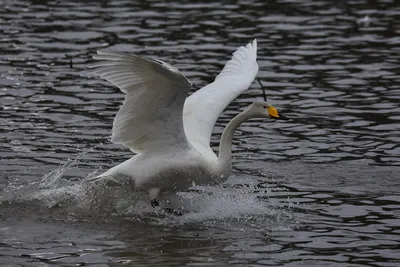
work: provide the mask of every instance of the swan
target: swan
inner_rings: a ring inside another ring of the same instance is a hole
[[[253,42],[238,48],[213,82],[187,97],[191,84],[185,76],[175,67],[160,60],[100,50],[92,57],[101,61],[88,65],[92,73],[110,82],[121,90],[125,95],[124,102],[114,120],[111,141],[125,146],[137,155],[94,178],[99,179],[110,177],[125,185],[131,185],[134,190],[142,190],[148,193],[153,207],[158,205],[157,199],[161,193],[183,190],[194,185],[213,185],[225,181],[231,172],[231,146],[234,133],[240,124],[252,118],[261,118],[286,119],[268,102],[255,102],[229,122],[223,132],[219,147],[218,157],[210,147],[210,139],[214,125],[220,115],[230,102],[249,87],[255,78],[258,71],[257,56],[257,40]]]

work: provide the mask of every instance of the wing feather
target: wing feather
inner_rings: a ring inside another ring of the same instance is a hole
[[[188,142],[183,128],[182,111],[184,102],[191,85],[184,75],[179,70],[165,62],[145,58],[133,55],[104,51],[99,51],[93,58],[100,61],[90,65],[93,74],[97,75],[113,84],[126,94],[123,104],[120,109],[114,120],[111,140],[115,143],[122,144],[129,148],[135,152],[161,150],[173,146],[188,147]]]
[[[239,95],[249,88],[256,76],[258,71],[257,56],[257,43],[255,39],[253,42],[238,48],[233,54],[232,58],[225,65],[222,71],[216,78],[214,82],[197,91],[187,98],[184,106],[183,113],[184,126],[187,138],[199,151],[212,152],[210,148],[210,139],[214,125],[220,115],[227,106]]]

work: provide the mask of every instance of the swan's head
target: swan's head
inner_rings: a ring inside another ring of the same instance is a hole
[[[263,118],[267,117],[275,119],[288,120],[288,118],[280,114],[277,109],[270,104],[266,102],[254,102],[253,104],[249,106],[248,110],[250,113],[252,117],[258,117]]]

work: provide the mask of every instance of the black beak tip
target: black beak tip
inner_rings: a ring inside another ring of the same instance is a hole
[[[283,115],[279,114],[278,113],[278,117],[273,116],[269,116],[272,118],[278,120],[290,120],[290,119]]]
[[[287,116],[281,115],[279,113],[279,119],[284,120],[289,120],[289,118],[285,117]]]

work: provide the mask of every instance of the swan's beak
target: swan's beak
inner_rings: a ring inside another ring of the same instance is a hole
[[[274,119],[288,120],[290,119],[285,116],[278,113],[278,116],[280,117]]]
[[[279,113],[276,108],[275,108],[271,106],[268,109],[269,116],[274,119],[287,120],[288,120],[290,119],[285,116],[280,114]]]

